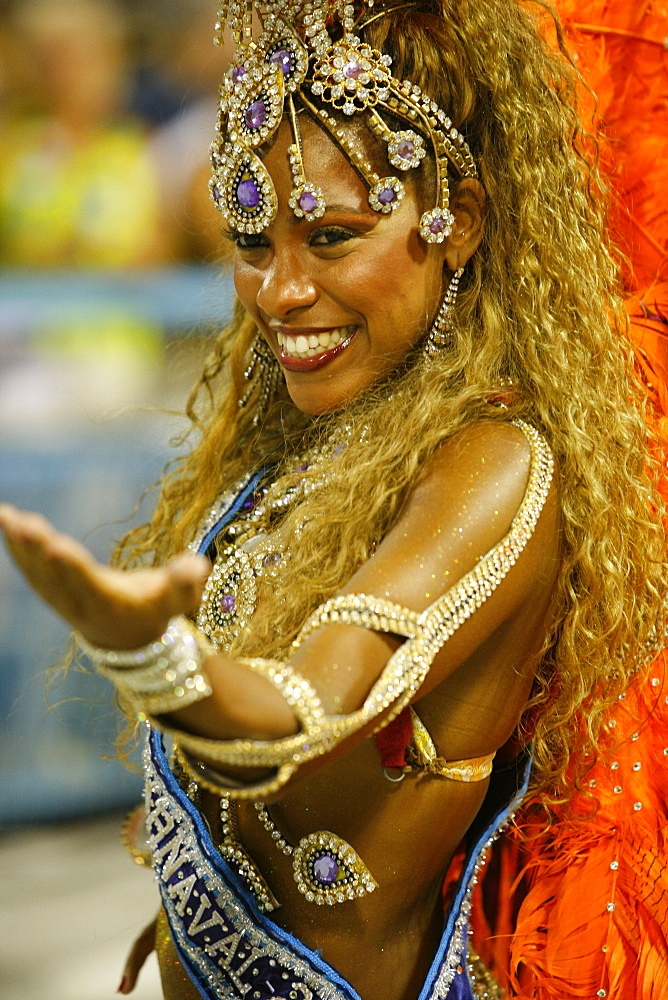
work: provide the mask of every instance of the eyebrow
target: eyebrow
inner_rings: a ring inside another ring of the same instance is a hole
[[[328,213],[334,213],[338,212],[363,218],[369,218],[378,214],[369,208],[364,208],[358,209],[348,205],[335,203],[326,205],[324,215],[322,218],[326,217]],[[303,222],[304,218],[299,218],[293,215],[291,221],[297,224]]]

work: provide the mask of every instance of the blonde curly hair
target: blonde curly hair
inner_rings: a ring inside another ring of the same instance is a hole
[[[664,633],[665,537],[661,521],[662,503],[654,484],[643,398],[635,377],[614,264],[605,236],[605,198],[597,169],[584,154],[586,143],[576,112],[576,75],[563,53],[545,44],[540,23],[550,8],[507,0],[426,0],[376,19],[366,30],[366,40],[392,57],[394,75],[415,81],[448,112],[471,146],[488,197],[484,242],[468,264],[457,304],[455,345],[429,366],[416,351],[391,378],[392,393],[381,385],[335,414],[311,419],[298,411],[281,387],[259,429],[254,426],[255,405],[239,408],[248,354],[256,329],[239,304],[229,328],[221,334],[187,406],[197,443],[164,477],[153,519],[124,538],[117,559],[125,566],[146,558],[158,563],[183,548],[217,495],[246,472],[270,461],[279,467],[274,489],[284,489],[300,450],[344,424],[351,429],[349,444],[333,465],[328,481],[307,498],[308,518],[277,587],[270,617],[258,616],[233,651],[280,656],[312,609],[336,591],[369,556],[394,519],[433,450],[472,421],[523,418],[545,435],[560,467],[564,559],[558,584],[559,615],[545,645],[530,706],[535,761],[534,782],[553,801],[564,800],[594,757],[604,716]],[[304,518],[303,506],[288,512],[280,528],[289,535]],[[506,411],[493,402],[501,385],[513,383]]]

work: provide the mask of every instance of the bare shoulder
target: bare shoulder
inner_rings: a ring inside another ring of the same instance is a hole
[[[425,521],[439,524],[455,542],[458,535],[466,540],[473,558],[478,558],[507,533],[525,496],[531,471],[532,447],[524,431],[510,423],[482,421],[465,428],[442,445],[429,460],[418,483],[408,498],[401,520],[412,523]]]
[[[505,422],[479,421],[466,427],[442,444],[431,457],[424,471],[424,476],[420,485],[443,485],[453,486],[460,480],[469,482],[472,478],[482,487],[487,480],[495,479],[520,500],[528,477],[531,459],[531,447],[526,434],[515,424]]]
[[[464,429],[446,442],[430,457],[396,521],[380,545],[374,557],[360,573],[375,593],[381,581],[398,602],[422,610],[478,563],[509,531],[527,493],[532,465],[532,447],[526,435],[520,428],[509,423],[482,421]],[[540,565],[559,556],[559,515],[558,492],[553,479],[547,498],[542,497],[536,506],[539,514],[532,537],[521,562],[525,571],[519,575],[529,581],[536,576],[545,577]],[[517,596],[521,596],[525,589],[518,579]],[[348,590],[362,583],[354,580]]]

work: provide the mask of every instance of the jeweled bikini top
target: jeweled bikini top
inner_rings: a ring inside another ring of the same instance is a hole
[[[293,184],[289,204],[296,217],[312,220],[323,216],[326,206],[322,191],[306,179],[297,111],[304,108],[337,144],[367,186],[370,207],[385,215],[396,209],[405,195],[405,186],[397,175],[379,176],[356,145],[345,123],[346,117],[361,116],[372,133],[386,143],[389,162],[398,172],[418,168],[428,151],[432,152],[436,167],[435,204],[420,219],[420,233],[425,242],[441,243],[451,231],[454,220],[449,206],[448,163],[460,177],[477,177],[477,170],[468,145],[445,112],[415,84],[395,78],[391,72],[392,58],[367,45],[359,35],[366,25],[392,11],[413,6],[410,2],[373,10],[374,0],[350,3],[345,0],[275,0],[254,4],[249,0],[229,0],[221,5],[217,27],[219,43],[226,27],[232,31],[237,47],[235,59],[222,85],[216,137],[211,149],[213,172],[210,188],[212,199],[234,231],[256,235],[268,226],[277,214],[277,199],[272,180],[257,152],[272,139],[285,115],[290,123],[293,138],[289,153]],[[262,22],[262,33],[254,40],[252,19],[254,6]]]

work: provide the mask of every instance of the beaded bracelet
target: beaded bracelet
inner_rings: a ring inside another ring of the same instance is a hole
[[[171,619],[166,630],[159,639],[139,648],[131,650],[106,649],[92,645],[78,634],[77,641],[97,672],[113,682],[125,698],[137,709],[149,715],[159,715],[186,707],[211,695],[212,691],[202,662],[215,651],[207,637],[182,615]]]

